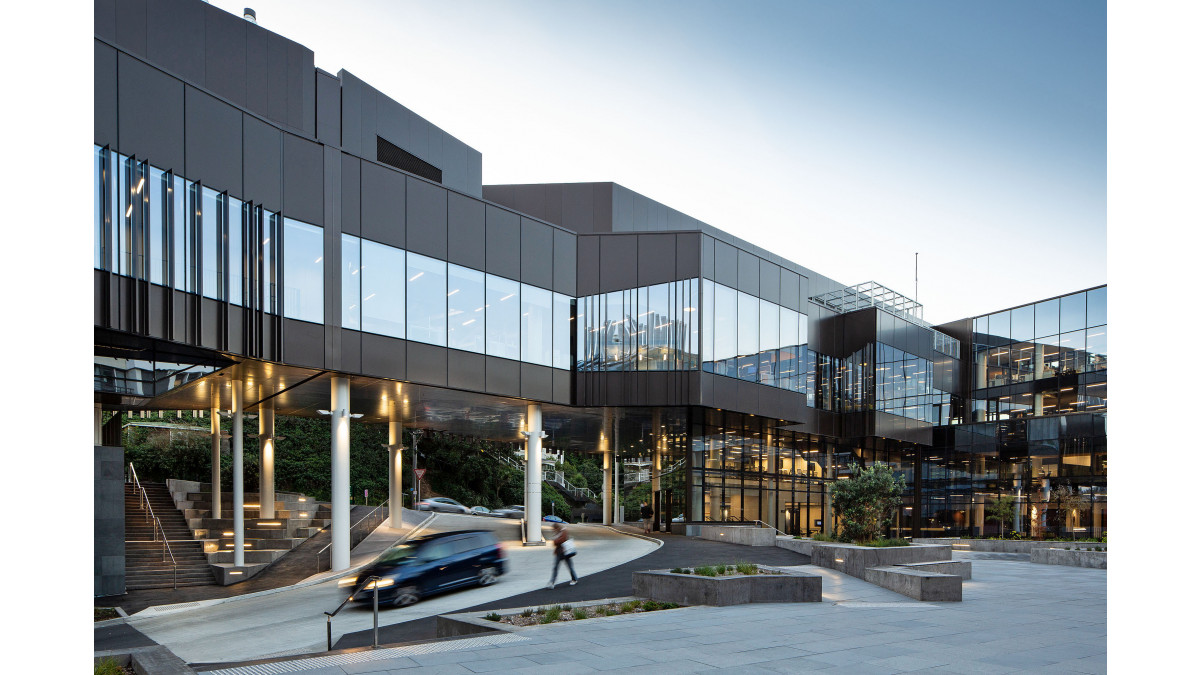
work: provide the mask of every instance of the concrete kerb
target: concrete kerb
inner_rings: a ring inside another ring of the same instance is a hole
[[[528,610],[535,611],[556,606],[570,606],[572,609],[640,601],[646,599],[638,596],[623,596],[623,597],[574,602],[544,604],[521,607],[446,614],[437,616],[437,638],[470,636],[488,632],[496,632],[517,633],[578,622],[598,622],[632,616],[628,614],[592,618],[547,624],[537,624],[529,626],[517,626],[483,618],[493,613],[503,616],[518,614]],[[700,608],[704,606],[689,606],[666,610],[655,610],[655,612],[674,611]]]
[[[610,525],[598,525],[601,527],[606,528],[615,532],[628,536],[648,541],[656,544],[656,550],[664,545],[663,540],[641,534],[627,532]],[[584,526],[591,525],[593,524],[587,524]]]
[[[114,619],[96,623],[96,627],[118,623],[135,622],[139,619],[155,617],[168,612],[179,612],[218,605],[250,598],[257,598],[296,589],[305,588],[356,573],[372,564],[373,560],[368,560],[356,566],[343,570],[319,574],[292,585],[229,597],[181,603],[176,610],[172,604],[149,607],[122,619]],[[414,536],[427,526],[437,516],[435,511],[407,533],[398,538],[396,542],[404,541]]]

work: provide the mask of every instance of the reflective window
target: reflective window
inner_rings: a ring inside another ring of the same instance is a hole
[[[1034,308],[1031,304],[1011,310],[1011,339],[1014,341],[1030,341],[1037,336],[1034,335]]]
[[[759,335],[760,345],[759,349],[764,351],[778,349],[782,344],[780,340],[780,315],[782,308],[765,300],[759,299],[759,320],[760,326]]]
[[[1086,353],[1086,332],[1081,330],[1061,334],[1059,347],[1063,370],[1063,374],[1071,374],[1085,371],[1087,362]]]
[[[115,199],[113,201],[114,214],[112,219],[114,244],[112,265],[110,269],[122,275],[131,275],[133,205],[131,198],[131,188],[132,160],[126,156],[113,153],[109,156],[113,161],[115,180],[112,187]]]
[[[446,262],[409,252],[407,252],[407,339],[440,346],[446,346]]]
[[[321,228],[285,217],[283,236],[283,308],[285,317],[323,324],[323,233]]]
[[[262,224],[262,238],[260,255],[262,259],[263,277],[261,284],[261,290],[265,297],[261,297],[258,305],[273,314],[278,314],[279,264],[278,248],[280,224],[280,214],[264,211],[260,206],[259,211]]]
[[[223,195],[205,186],[202,191],[198,220],[201,237],[202,269],[201,286],[204,297],[219,299],[223,298],[221,278],[222,267],[220,263],[222,252],[221,242],[224,225],[224,204]]]
[[[552,323],[553,307],[551,291],[525,284],[521,284],[521,361],[548,366],[552,365],[552,342],[553,336]]]
[[[737,291],[719,284],[716,287],[714,315],[714,359],[716,363],[715,374],[736,377],[737,334]]]
[[[228,289],[227,298],[230,303],[236,305],[243,305],[243,289],[246,283],[245,274],[246,267],[243,255],[243,229],[245,205],[239,200],[227,196],[228,230],[227,242],[228,258]]]
[[[93,158],[94,176],[94,269],[104,269],[104,256],[105,252],[104,235],[106,211],[104,207],[105,197],[106,170],[105,165],[106,151],[98,146],[94,146]]]
[[[757,298],[742,292],[737,292],[737,351],[738,355],[737,368],[737,378],[752,381],[758,381],[759,325],[759,303]]]
[[[520,358],[520,283],[489,274],[485,276],[486,292],[486,350],[489,355],[516,360]]]
[[[1086,293],[1078,293],[1060,299],[1060,312],[1061,332],[1067,332],[1081,330],[1086,327]]]
[[[166,229],[170,214],[170,190],[169,175],[160,169],[150,167],[145,195],[147,219],[146,223],[148,244],[149,280],[154,284],[166,285],[166,271],[169,265],[169,250],[166,244],[167,233]]]
[[[1010,311],[1005,311],[990,315],[987,319],[988,323],[988,328],[987,335],[990,336],[987,343],[993,346],[1003,345],[1010,340]]]
[[[1086,333],[1087,371],[1103,371],[1107,369],[1107,325],[1088,328]]]
[[[1036,334],[1035,337],[1039,338],[1052,335],[1059,333],[1059,317],[1058,312],[1059,304],[1058,299],[1053,299],[1036,304],[1035,330]]]
[[[703,330],[701,340],[702,360],[706,371],[713,372],[714,348],[715,285],[713,281],[704,278],[702,282],[702,309],[700,318],[703,323]]]
[[[173,288],[183,291],[191,291],[194,287],[189,283],[191,267],[190,253],[193,249],[189,236],[192,222],[187,205],[189,189],[184,178],[172,175],[171,200],[172,215],[171,221],[173,259],[172,264]]]
[[[342,234],[342,249],[341,280],[342,291],[341,306],[341,323],[343,328],[355,330],[361,330],[361,316],[362,312],[361,303],[361,239],[350,235]]]
[[[400,338],[406,337],[405,325],[406,321],[405,303],[406,297],[406,260],[405,251],[362,238],[361,247],[360,283],[361,287],[361,323],[362,331]]]
[[[562,369],[570,369],[570,361],[571,311],[571,297],[563,294],[554,293],[553,298],[554,307],[553,312],[553,356],[552,367]]]
[[[1107,287],[1104,287],[1087,292],[1087,327],[1099,326],[1107,323]]]
[[[447,347],[478,353],[485,353],[485,273],[452,264],[448,264],[448,332]]]

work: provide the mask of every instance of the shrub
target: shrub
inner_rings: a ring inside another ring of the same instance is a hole
[[[836,538],[828,534],[822,532],[818,532],[813,534],[812,539],[816,541],[831,542],[837,541]]]
[[[647,600],[642,603],[642,609],[648,612],[651,611],[656,611],[662,608],[662,605],[656,601],[652,600]]]
[[[124,670],[120,664],[113,658],[105,658],[95,664],[94,669],[94,675],[124,675]]]
[[[680,606],[678,603],[672,602],[662,603],[662,609],[674,609]]]
[[[859,545],[874,547],[909,546],[910,545],[908,541],[904,539],[877,539],[875,540],[862,542],[858,542]]]
[[[587,611],[581,608],[575,608],[572,612],[574,619],[581,620],[587,618]]]
[[[636,601],[630,601],[621,605],[620,610],[621,613],[627,613],[634,612],[638,608],[640,603]]]
[[[683,573],[683,569],[679,567],[675,567],[670,570],[671,573]]]
[[[501,616],[494,611],[484,616],[484,619],[491,621],[497,622],[501,620]]]
[[[717,572],[715,568],[711,566],[703,566],[694,568],[694,574],[703,576],[712,577],[717,576]]]
[[[548,609],[540,620],[540,623],[546,624],[558,621],[561,616],[562,610],[562,606],[555,606]]]
[[[520,614],[521,617],[528,617],[532,616],[534,610],[530,609],[524,609]]]
[[[843,535],[850,541],[867,541],[879,538],[884,528],[891,519],[895,509],[901,505],[905,482],[903,475],[895,473],[890,466],[878,462],[866,468],[854,466],[852,478],[834,481],[831,487],[833,511],[839,516]]]
[[[748,575],[753,575],[757,573],[758,569],[757,565],[743,562],[743,563],[736,563],[736,569],[739,574]]]

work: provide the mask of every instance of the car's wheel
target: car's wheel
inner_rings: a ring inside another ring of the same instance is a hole
[[[480,571],[477,578],[480,586],[488,586],[493,584],[497,581],[498,575],[497,569],[491,566]]]
[[[410,585],[399,589],[394,605],[398,607],[406,607],[415,604],[419,599],[419,595],[416,586]]]

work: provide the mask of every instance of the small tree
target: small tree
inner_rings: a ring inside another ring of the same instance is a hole
[[[867,541],[880,538],[883,530],[891,520],[893,512],[902,504],[901,496],[906,484],[903,476],[894,475],[890,467],[882,463],[876,463],[868,468],[854,467],[852,478],[834,481],[831,488],[833,510],[840,520],[843,541]]]
[[[1067,483],[1053,488],[1050,495],[1050,503],[1055,504],[1055,515],[1054,522],[1060,530],[1065,529],[1072,514],[1077,514],[1087,506],[1087,500]],[[1072,528],[1072,538],[1076,537]]]
[[[1014,516],[1014,497],[1010,495],[1002,495],[992,504],[986,508],[987,515],[986,520],[999,522],[1000,528],[1000,535],[1003,540],[1005,534],[1005,527],[1006,523],[1011,522]]]

